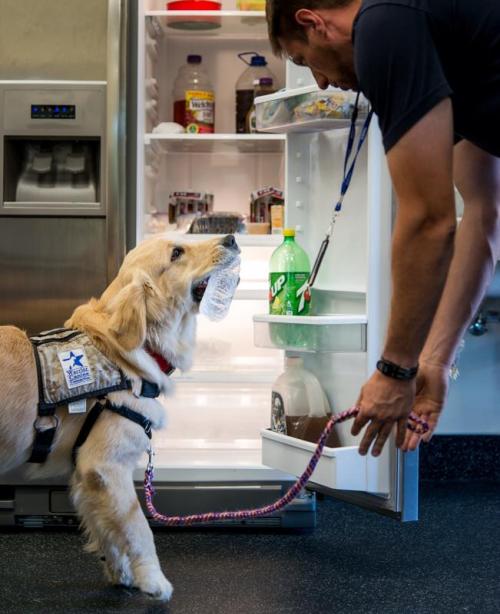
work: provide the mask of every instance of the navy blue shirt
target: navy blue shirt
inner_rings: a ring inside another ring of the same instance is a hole
[[[364,0],[354,23],[353,36],[356,72],[361,90],[370,101],[379,119],[386,151],[390,150],[406,132],[444,98],[451,97],[453,109],[456,140],[466,139],[494,155],[500,156],[500,0]]]

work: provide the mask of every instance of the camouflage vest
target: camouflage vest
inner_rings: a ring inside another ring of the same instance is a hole
[[[54,329],[30,338],[33,346],[37,370],[39,390],[39,416],[53,415],[56,407],[94,397],[101,397],[111,392],[130,388],[130,384],[120,369],[115,365],[96,347],[85,333],[69,329]]]

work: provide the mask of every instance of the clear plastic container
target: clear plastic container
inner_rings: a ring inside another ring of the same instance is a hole
[[[353,113],[356,96],[355,92],[346,92],[339,90],[318,91],[309,87],[305,91],[292,96],[286,93],[275,96],[270,99],[266,97],[260,99],[256,105],[256,112],[257,130],[262,131],[306,131],[310,129],[331,129],[348,125]],[[366,116],[368,109],[368,103],[363,97],[360,101],[359,118]]]
[[[174,84],[173,98],[174,102],[174,121],[184,127],[188,133],[196,134],[213,133],[215,125],[215,94],[209,78],[202,65],[202,55],[188,55],[186,64],[180,68]]]
[[[260,83],[260,79],[266,78],[272,79],[274,84],[276,84],[276,78],[273,73],[269,70],[265,56],[263,56],[255,52],[245,52],[237,56],[248,66],[239,78],[236,84],[236,132],[240,134],[243,133],[248,133],[248,117],[254,104],[255,90],[255,83]],[[246,56],[251,56],[250,62],[246,61]]]

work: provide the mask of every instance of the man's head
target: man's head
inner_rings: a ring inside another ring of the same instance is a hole
[[[352,25],[362,0],[267,0],[267,17],[270,40],[275,54],[288,56],[294,63],[309,67],[321,88],[325,89],[329,84],[346,89],[357,89],[357,81],[354,69],[352,39]]]

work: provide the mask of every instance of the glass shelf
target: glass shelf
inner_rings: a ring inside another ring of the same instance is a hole
[[[365,352],[367,345],[367,314],[336,314],[334,315],[308,316],[290,316],[258,315],[254,316],[254,342],[256,347],[281,349],[285,350],[305,352]]]
[[[160,25],[165,35],[171,38],[191,38],[195,33],[197,38],[238,39],[267,40],[268,36],[265,12],[258,11],[164,11],[149,11],[145,12],[146,19],[153,19]]]
[[[281,245],[283,238],[281,235],[274,235],[270,234],[264,235],[235,234],[235,239],[240,247],[272,247]],[[160,233],[152,233],[144,235],[144,239],[149,239],[155,237],[163,237],[171,241],[186,242],[200,242],[218,237],[222,237],[224,235],[202,234],[189,234],[171,231]]]
[[[147,146],[154,142],[158,143],[165,153],[283,153],[285,148],[286,135],[280,134],[201,134],[197,135],[187,134],[172,134],[148,133],[145,137],[145,142]]]

